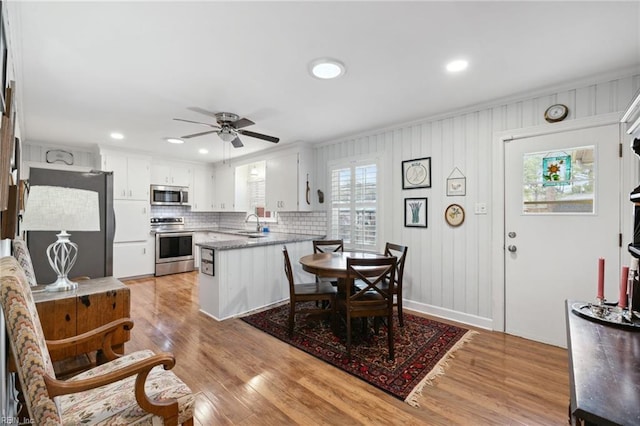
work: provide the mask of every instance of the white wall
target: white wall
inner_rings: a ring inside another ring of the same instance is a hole
[[[381,244],[387,241],[408,245],[409,249],[405,269],[404,295],[412,308],[485,327],[492,328],[492,291],[493,279],[491,266],[495,256],[502,256],[501,252],[492,251],[492,199],[503,194],[492,194],[492,162],[494,158],[494,134],[505,130],[539,126],[554,126],[543,119],[545,108],[556,103],[564,103],[570,110],[567,121],[625,110],[632,97],[640,86],[640,73],[627,76],[550,92],[543,95],[533,94],[516,99],[469,109],[463,112],[398,126],[320,145],[316,151],[318,186],[328,196],[327,163],[336,159],[367,154],[376,154],[384,159],[381,194],[383,210]],[[432,170],[432,187],[428,189],[401,190],[401,161],[431,156]],[[404,228],[404,197],[428,197],[428,229]],[[465,197],[446,197],[446,179],[454,168],[458,167],[466,177],[467,188]],[[458,228],[451,228],[444,221],[443,212],[450,203],[460,204],[466,209],[465,223]],[[489,210],[487,215],[474,215],[475,203],[486,203]],[[629,229],[632,225],[627,217],[622,225]],[[624,167],[634,163],[627,159]]]

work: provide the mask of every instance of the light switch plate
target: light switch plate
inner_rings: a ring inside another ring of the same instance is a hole
[[[476,203],[475,206],[475,214],[480,215],[486,215],[487,213],[487,207],[486,203]]]

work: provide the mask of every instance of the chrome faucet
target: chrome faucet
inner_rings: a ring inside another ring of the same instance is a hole
[[[259,221],[259,217],[255,214],[249,214],[246,219],[245,222],[246,223],[248,222],[250,217],[253,216],[256,218],[256,232],[260,232],[262,231],[262,227]]]

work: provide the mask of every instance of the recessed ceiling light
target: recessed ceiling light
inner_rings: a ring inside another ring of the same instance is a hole
[[[319,79],[333,79],[343,75],[346,71],[345,65],[341,62],[337,60],[330,58],[320,58],[313,61],[309,64],[309,70],[312,75],[313,76]]]
[[[124,139],[124,135],[118,132],[112,132],[110,135],[111,138],[113,139],[120,140]]]
[[[197,151],[201,154],[207,154],[209,151],[206,149],[202,148]]]
[[[166,141],[173,144],[181,144],[185,142],[181,139],[177,138],[167,138]]]
[[[447,71],[452,72],[459,72],[465,70],[468,66],[468,61],[464,60],[456,60],[449,62],[446,66]]]

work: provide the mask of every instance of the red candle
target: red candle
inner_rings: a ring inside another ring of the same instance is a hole
[[[603,300],[604,300],[604,275],[605,259],[603,258],[599,258],[598,265],[598,277],[597,298]]]
[[[626,266],[622,268],[622,273],[620,281],[620,290],[618,306],[621,308],[627,308],[627,283],[628,279],[629,267]]]

